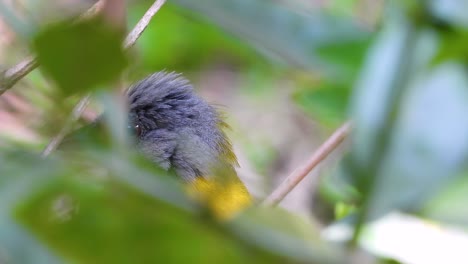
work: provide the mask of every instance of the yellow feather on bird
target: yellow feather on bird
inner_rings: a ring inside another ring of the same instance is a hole
[[[191,196],[207,206],[215,216],[221,219],[227,219],[251,204],[252,198],[243,183],[238,177],[234,168],[237,162],[232,146],[224,131],[227,126],[222,117],[214,108],[196,94],[188,81],[179,74],[163,72],[157,72],[138,82],[129,89],[127,94],[129,109],[129,115],[130,127],[137,138],[137,147],[150,159],[163,169],[174,171],[179,178],[185,183],[187,192]]]

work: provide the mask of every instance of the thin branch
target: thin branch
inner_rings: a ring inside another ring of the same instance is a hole
[[[79,20],[85,20],[90,19],[96,16],[101,12],[104,7],[107,0],[99,0],[90,8],[81,15],[80,16],[78,19]]]
[[[12,87],[17,82],[40,65],[35,57],[30,56],[25,59],[9,69],[4,72],[2,77],[0,81],[0,96],[6,91]]]
[[[83,97],[74,108],[71,114],[71,115],[66,122],[57,135],[56,134],[48,144],[41,154],[42,157],[46,157],[58,147],[65,136],[69,133],[72,128],[74,123],[78,120],[88,104],[90,99],[90,95],[86,95],[88,96]]]
[[[66,123],[62,128],[57,135],[53,137],[47,146],[42,153],[42,156],[45,157],[49,155],[53,151],[54,151],[61,142],[65,136],[65,135],[69,133],[72,126],[80,117],[86,108],[87,103],[88,104],[90,95],[88,94],[77,103],[73,110],[71,115]],[[149,24],[152,18],[159,10],[165,2],[165,0],[156,0],[139,21],[127,36],[123,44],[124,48],[128,49],[134,45],[137,39],[141,36],[143,32]]]
[[[352,126],[350,121],[348,121],[335,131],[313,154],[310,158],[303,166],[299,167],[290,174],[262,203],[264,205],[274,206],[280,203],[309,173],[318,165],[334,150],[343,142],[346,137],[350,134]]]
[[[133,46],[138,38],[139,38],[150,22],[153,17],[159,10],[166,1],[167,0],[156,0],[143,16],[132,30],[127,36],[125,40],[123,45],[125,49],[127,49]]]
[[[39,63],[35,57],[29,56],[14,66],[10,68],[3,72],[3,76],[0,77],[0,96],[6,91],[13,87],[17,82],[39,66]],[[79,20],[89,19],[97,15],[102,9],[104,5],[105,0],[100,0],[79,17]]]

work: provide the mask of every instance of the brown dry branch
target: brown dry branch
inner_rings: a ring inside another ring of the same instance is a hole
[[[347,121],[330,136],[313,154],[305,164],[295,169],[262,203],[264,205],[271,206],[275,206],[281,202],[309,173],[327,157],[343,142],[346,137],[350,134],[352,126],[350,121]]]
[[[67,121],[57,135],[53,137],[42,153],[43,158],[47,156],[59,146],[65,135],[69,133],[74,123],[79,119],[81,115],[85,110],[89,100],[90,95],[88,94],[77,103]],[[127,36],[123,44],[124,48],[127,49],[133,46],[138,39],[149,24],[152,18],[159,10],[165,2],[165,0],[156,0],[139,21]]]
[[[72,128],[75,122],[78,120],[85,109],[89,102],[90,97],[91,96],[87,95],[80,100],[74,108],[71,115],[61,129],[49,142],[41,154],[42,157],[46,157],[58,147],[58,146],[64,138],[69,132]]]
[[[4,71],[0,77],[0,96],[6,91],[13,87],[17,82],[39,66],[37,59],[33,56],[29,56],[14,66]],[[100,0],[84,13],[80,17],[79,19],[88,19],[93,17],[97,15],[102,9],[104,5],[105,0]]]
[[[127,49],[133,46],[138,38],[139,38],[150,22],[152,18],[159,10],[166,1],[167,0],[156,0],[143,16],[132,30],[127,36],[125,40],[123,45],[125,49]]]

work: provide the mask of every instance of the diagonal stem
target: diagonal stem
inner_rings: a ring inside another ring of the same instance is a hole
[[[263,201],[262,205],[267,205],[274,206],[280,203],[302,180],[318,165],[327,157],[342,143],[349,134],[351,132],[352,126],[350,121],[347,121],[339,128],[316,150],[305,164],[297,168]]]

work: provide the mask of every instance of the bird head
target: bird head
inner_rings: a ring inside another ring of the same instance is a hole
[[[205,177],[212,174],[214,168],[220,165],[231,168],[236,162],[231,145],[222,129],[226,126],[219,114],[214,108],[194,93],[193,88],[189,82],[179,74],[163,72],[159,72],[149,76],[133,85],[128,91],[127,95],[129,108],[129,115],[130,127],[137,138],[137,147],[150,159],[166,170],[174,170],[178,176],[187,181],[191,181],[199,177]]]

